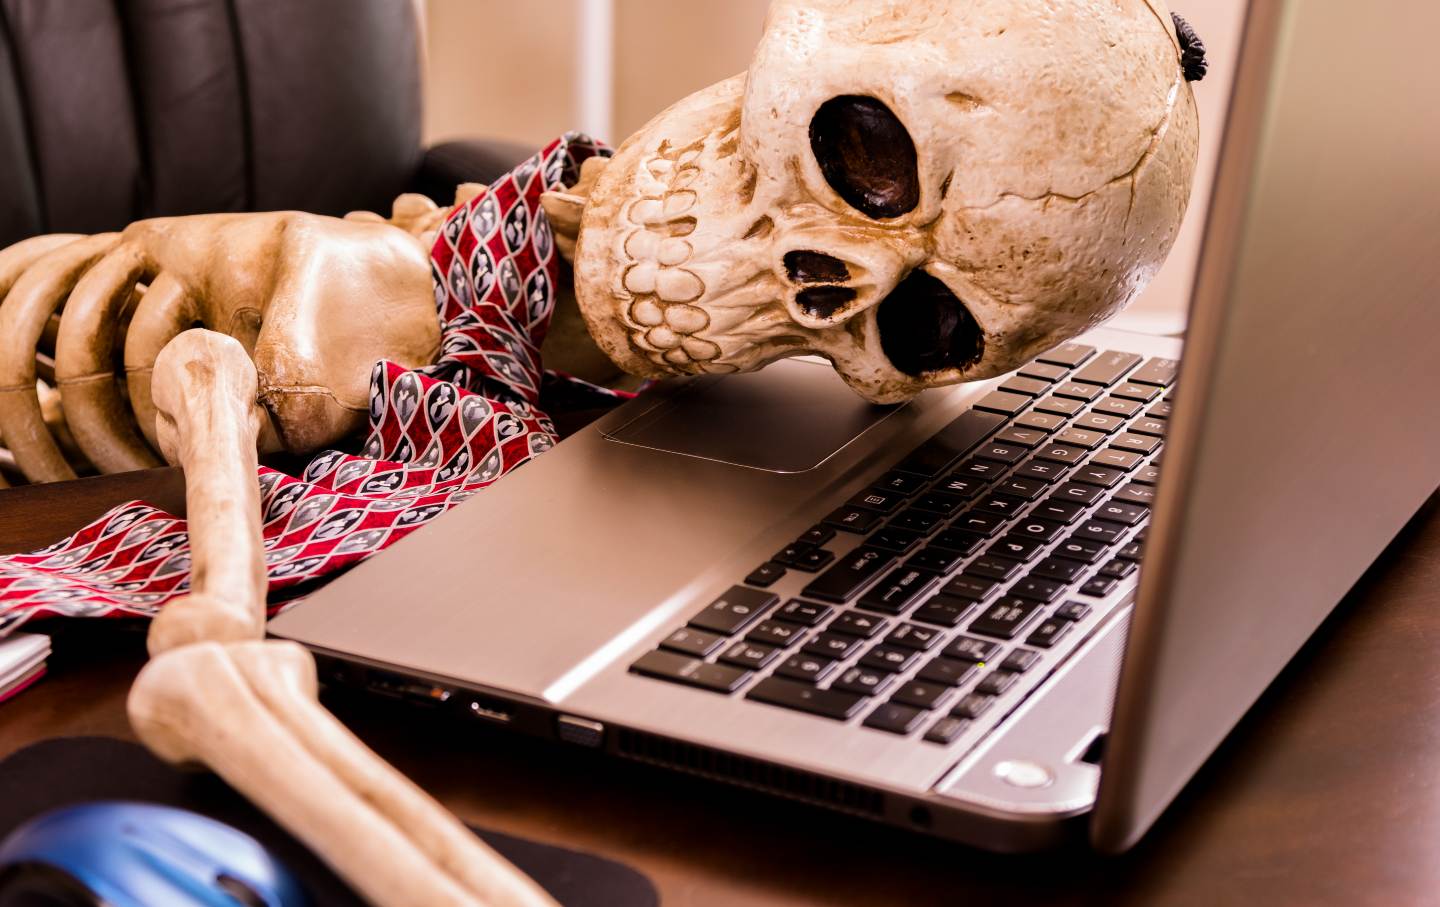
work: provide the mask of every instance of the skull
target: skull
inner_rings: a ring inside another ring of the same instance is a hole
[[[1158,0],[775,0],[750,71],[690,96],[662,113],[623,144],[589,189],[575,254],[577,298],[592,335],[618,366],[644,376],[753,370],[782,357],[809,353],[826,357],[857,392],[876,403],[906,400],[924,388],[997,376],[1107,318],[1137,294],[1158,269],[1173,242],[1187,204],[1197,149],[1197,116],[1170,16]]]

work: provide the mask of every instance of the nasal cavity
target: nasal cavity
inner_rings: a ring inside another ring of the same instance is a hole
[[[783,260],[788,275],[792,281],[799,283],[839,283],[849,279],[849,269],[844,261],[835,257],[821,252],[804,250],[796,250],[786,253]]]
[[[841,286],[822,286],[805,289],[796,295],[796,303],[811,317],[822,319],[830,319],[843,310],[857,297],[854,289]]]
[[[920,194],[917,153],[913,140],[897,116],[881,101],[869,96],[847,95],[833,98],[822,104],[811,121],[809,132],[812,151],[826,181],[847,204],[871,219],[895,218],[910,212],[919,204]]]

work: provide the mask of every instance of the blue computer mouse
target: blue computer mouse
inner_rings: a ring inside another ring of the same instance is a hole
[[[54,810],[25,823],[0,843],[0,907],[71,907],[172,907],[299,907],[307,902],[296,879],[251,837],[224,824],[184,810],[133,802],[98,802]]]

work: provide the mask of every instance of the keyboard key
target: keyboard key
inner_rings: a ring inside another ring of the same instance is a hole
[[[988,482],[998,477],[1006,468],[1005,464],[980,459],[966,461],[958,467],[954,477],[968,478]]]
[[[1112,501],[1124,502],[1147,506],[1153,505],[1156,494],[1156,488],[1150,485],[1138,484],[1138,478],[1136,482],[1132,482],[1114,494]]]
[[[839,660],[843,660],[853,654],[859,647],[861,643],[860,638],[827,630],[812,638],[802,647],[802,651],[808,654]]]
[[[919,709],[901,703],[889,702],[883,703],[868,715],[863,722],[864,726],[901,735],[907,735],[917,728],[926,714]]]
[[[971,694],[963,697],[951,710],[951,717],[973,720],[980,717],[994,703],[994,697],[977,694]]]
[[[1126,432],[1112,439],[1111,443],[1113,447],[1120,450],[1148,454],[1153,453],[1162,443],[1160,438],[1131,432]]]
[[[912,507],[907,509],[891,519],[886,528],[895,528],[908,530],[927,535],[943,522],[943,517],[932,512],[922,511]]]
[[[657,649],[646,654],[631,665],[630,671],[647,676],[676,682],[713,691],[728,693],[733,692],[751,676],[751,672],[725,665],[709,664],[699,659]]]
[[[1039,660],[1040,654],[1034,651],[1021,648],[1017,648],[1010,652],[1002,662],[1000,666],[1001,670],[1017,673],[1024,673]]]
[[[910,649],[917,651],[925,651],[934,646],[940,639],[942,633],[933,628],[909,623],[905,623],[897,627],[887,636],[885,641],[887,645]]]
[[[1076,343],[1065,343],[1037,357],[1037,361],[1069,368],[1074,368],[1082,364],[1094,356],[1096,352],[1096,348]]]
[[[1086,565],[1078,561],[1056,556],[1051,556],[1042,561],[1032,569],[1032,573],[1036,575],[1050,578],[1062,583],[1068,584],[1078,579],[1085,569]]]
[[[1071,621],[1053,617],[1042,622],[1027,639],[1027,644],[1038,648],[1047,649],[1053,647],[1074,626]]]
[[[916,675],[917,679],[953,687],[966,683],[979,669],[976,662],[956,660],[942,655],[933,658],[923,666]]]
[[[1103,466],[1099,466],[1092,463],[1078,468],[1071,477],[1073,481],[1106,489],[1111,488],[1125,479],[1125,473],[1119,470]]]
[[[914,620],[945,627],[956,627],[976,604],[973,600],[957,598],[942,594],[937,594],[918,608],[910,617]]]
[[[827,549],[819,548],[810,548],[789,564],[791,566],[804,572],[815,573],[822,569],[835,559],[835,554]]]
[[[1128,418],[1133,416],[1140,411],[1142,404],[1132,401],[1111,396],[1097,402],[1092,407],[1093,412],[1112,415]]]
[[[997,492],[1002,493],[1030,501],[1037,499],[1048,490],[1049,486],[1047,479],[1012,474],[1009,478],[1002,480],[996,488]]]
[[[1160,473],[1160,468],[1158,462],[1152,461],[1152,463],[1138,468],[1131,477],[1132,481],[1146,485],[1154,485],[1158,484]]]
[[[766,703],[840,720],[848,719],[858,711],[864,701],[863,696],[836,690],[822,690],[810,685],[775,677],[761,679],[747,694],[747,698]]]
[[[1121,428],[1126,421],[1121,417],[1104,413],[1092,412],[1081,415],[1075,420],[1075,426],[1082,429],[1103,434],[1109,434]]]
[[[1072,376],[1076,381],[1108,386],[1113,384],[1141,362],[1142,357],[1135,354],[1116,351],[1105,351]]]
[[[922,549],[911,556],[906,562],[907,567],[939,574],[949,573],[965,556],[960,552],[932,545]]]
[[[994,592],[1000,582],[993,578],[968,574],[962,574],[948,581],[942,588],[940,594],[976,601],[982,601]]]
[[[930,492],[917,497],[913,504],[915,508],[948,516],[960,509],[964,505],[965,499],[961,496],[940,492]]]
[[[1090,458],[1090,464],[1100,466],[1111,466],[1116,469],[1123,469],[1127,472],[1139,465],[1142,458],[1138,453],[1131,453],[1127,451],[1118,451],[1114,448],[1106,448]]]
[[[1072,536],[1056,547],[1053,552],[1056,555],[1090,564],[1096,563],[1106,553],[1106,545],[1087,539]]]
[[[1007,416],[1012,416],[1021,411],[1030,402],[1030,398],[1024,395],[998,390],[988,394],[973,405],[975,410],[982,410]]]
[[[1040,396],[1048,391],[1050,382],[1020,376],[1010,378],[1001,385],[999,390],[1018,394],[1029,397],[1036,397]]]
[[[951,686],[917,679],[903,684],[891,697],[891,702],[898,702],[919,709],[934,709],[951,693]]]
[[[847,670],[837,679],[831,683],[831,689],[852,693],[861,696],[878,695],[893,681],[894,675],[887,671],[880,671],[866,667],[856,666]]]
[[[1022,367],[1017,371],[1020,376],[1030,378],[1048,383],[1053,383],[1065,377],[1068,373],[1068,369],[1062,366],[1035,361]]]
[[[1062,486],[1055,491],[1050,499],[1057,499],[1062,501],[1087,505],[1092,504],[1103,496],[1103,488],[1071,482]]]
[[[1138,565],[1133,561],[1125,560],[1117,558],[1106,563],[1100,570],[1098,574],[1116,579],[1126,578],[1138,569]]]
[[[781,650],[774,646],[746,641],[738,641],[718,657],[720,660],[747,669],[756,670],[764,667],[779,656]]]
[[[726,635],[737,633],[756,621],[763,612],[780,600],[773,594],[736,586],[710,604],[688,622],[690,626]]]
[[[1091,607],[1083,602],[1075,601],[1066,601],[1056,609],[1054,616],[1062,620],[1075,621],[1083,620],[1091,612]]]
[[[1094,516],[1129,526],[1133,526],[1143,521],[1149,514],[1148,508],[1126,502],[1113,500],[1104,503],[1095,511]]]
[[[1039,459],[1069,465],[1079,464],[1089,452],[1083,448],[1059,444],[1050,444],[1042,447],[1035,456]]]
[[[1135,542],[1131,542],[1120,549],[1116,552],[1116,557],[1127,560],[1139,561],[1142,557],[1143,546],[1139,543]]]
[[[775,669],[775,675],[809,683],[816,683],[823,679],[838,663],[834,660],[802,653],[797,653],[789,657]]]
[[[687,627],[675,630],[660,643],[661,647],[695,657],[702,658],[712,653],[724,642],[726,637],[721,635]]]
[[[1032,448],[1044,443],[1048,432],[1020,426],[1013,426],[1003,430],[995,436],[996,441],[1007,444],[1016,445],[1027,448]]]
[[[858,664],[881,671],[888,671],[894,673],[902,673],[912,667],[919,657],[919,653],[913,650],[882,644],[870,648],[861,659]]]
[[[1138,434],[1151,435],[1161,439],[1165,436],[1167,429],[1167,423],[1161,420],[1157,420],[1146,417],[1137,418],[1129,427],[1129,430]]]
[[[1131,381],[1119,385],[1111,392],[1117,397],[1149,403],[1161,394],[1161,388]]]
[[[878,530],[870,536],[867,542],[869,546],[898,554],[903,554],[914,548],[922,541],[923,537],[920,533],[905,529],[893,528],[887,525]]]
[[[973,554],[984,544],[984,538],[977,534],[964,530],[952,528],[939,533],[931,542],[931,547],[947,549],[956,552],[963,557]]]
[[[815,546],[805,542],[793,542],[772,557],[772,561],[785,566],[793,566],[793,562],[806,552],[814,550]]]
[[[768,619],[755,626],[746,636],[746,640],[786,648],[793,644],[804,636],[805,628],[799,625],[773,619]]]
[[[1000,652],[1000,646],[994,642],[961,636],[955,638],[943,651],[943,656],[972,664],[983,664],[993,659]]]
[[[815,627],[826,618],[832,611],[831,607],[798,600],[792,600],[776,612],[776,617],[808,627]]]
[[[827,627],[827,631],[855,636],[862,639],[872,638],[884,630],[888,623],[886,619],[856,611],[848,611],[842,613]]]
[[[1145,384],[1151,384],[1166,388],[1174,381],[1179,364],[1177,360],[1157,357],[1146,361],[1142,367],[1130,376],[1130,381]]]
[[[1015,425],[1021,427],[1047,433],[1055,431],[1065,423],[1065,417],[1055,414],[1036,411],[1032,411],[1018,417],[1014,421]]]
[[[1104,391],[1095,385],[1078,383],[1072,380],[1055,388],[1054,395],[1073,399],[1085,402],[1089,402],[1094,400]]]
[[[785,567],[779,564],[771,562],[766,562],[758,567],[745,577],[746,584],[763,588],[767,587],[786,575],[787,571]]]
[[[1043,540],[1012,534],[992,544],[988,550],[987,554],[1010,558],[1025,562],[1036,556],[1045,544]]]
[[[807,597],[836,602],[844,602],[855,596],[864,586],[890,566],[894,560],[893,555],[875,548],[861,547],[847,554],[806,586],[803,594]]]
[[[1055,439],[1056,443],[1077,447],[1081,447],[1088,450],[1096,448],[1107,440],[1107,436],[1100,432],[1071,427],[1058,434]]]
[[[967,499],[972,497],[986,487],[987,483],[985,479],[960,475],[956,474],[949,477],[942,483],[936,486],[936,491],[954,495]]]
[[[876,488],[904,496],[910,496],[921,490],[925,484],[924,478],[908,473],[897,471],[891,471],[879,479],[875,484]]]
[[[1035,403],[1036,411],[1067,417],[1072,416],[1081,411],[1085,405],[1085,401],[1057,396],[1053,394]]]
[[[1014,496],[1000,493],[992,493],[976,505],[975,510],[990,512],[1008,518],[1023,508],[1026,502],[1025,500]]]
[[[1004,416],[971,409],[964,413],[902,460],[895,469],[928,477],[938,476],[951,464],[1000,427],[1005,421]]]
[[[824,523],[830,526],[846,532],[861,534],[867,533],[881,521],[881,515],[871,510],[846,505],[834,510],[824,519]]]
[[[1112,578],[1103,576],[1096,576],[1087,581],[1080,587],[1079,592],[1084,595],[1095,597],[1102,597],[1108,594],[1118,582]]]
[[[1012,672],[1000,670],[994,670],[981,679],[974,690],[978,693],[993,696],[1001,695],[1010,689],[1018,679],[1019,675]]]
[[[993,441],[982,444],[976,451],[976,457],[1004,464],[1013,464],[1025,456],[1027,448],[1017,444]]]
[[[891,614],[898,614],[907,608],[937,580],[934,574],[925,569],[909,564],[893,570],[862,597],[859,603],[860,607]]]
[[[1002,581],[1008,580],[1017,574],[1021,568],[1021,563],[1014,559],[987,554],[976,559],[967,567],[965,572],[974,575],[983,576]]]
[[[1065,528],[1062,524],[1043,519],[1037,519],[1027,516],[1016,523],[1012,530],[1012,535],[1032,540],[1041,543],[1047,543],[1056,539],[1064,532]]]
[[[1033,600],[1046,604],[1054,601],[1065,588],[1065,584],[1049,579],[1043,576],[1027,576],[1015,582],[1011,587],[1009,591],[1011,595]]]
[[[1028,516],[1047,520],[1067,525],[1071,524],[1083,514],[1086,508],[1083,503],[1057,499],[1053,497],[1042,502],[1030,511]]]
[[[837,532],[831,527],[821,524],[817,524],[803,533],[797,541],[803,543],[815,546],[821,546],[833,539]]]
[[[889,513],[904,501],[904,495],[873,488],[857,494],[847,502],[847,506],[871,510],[881,513]]]
[[[1158,420],[1167,420],[1172,417],[1173,409],[1173,404],[1167,399],[1151,406],[1146,412],[1147,417]]]
[[[1041,603],[1011,596],[1007,596],[995,602],[978,618],[969,624],[968,632],[1005,639],[1013,639],[1039,616],[1043,607]]]
[[[1107,545],[1113,543],[1126,530],[1126,526],[1106,520],[1091,519],[1083,522],[1071,537],[1073,539],[1088,539]]]
[[[961,515],[954,520],[951,525],[952,529],[970,532],[987,538],[993,535],[1008,521],[1008,517],[998,514],[972,510]]]
[[[944,744],[949,744],[959,737],[969,725],[969,721],[949,716],[945,716],[936,721],[925,733],[923,739],[928,742]]]

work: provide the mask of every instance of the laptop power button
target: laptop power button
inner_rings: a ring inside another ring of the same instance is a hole
[[[569,715],[560,715],[557,719],[557,735],[561,741],[569,743],[593,748],[601,745],[604,735],[604,723]]]

